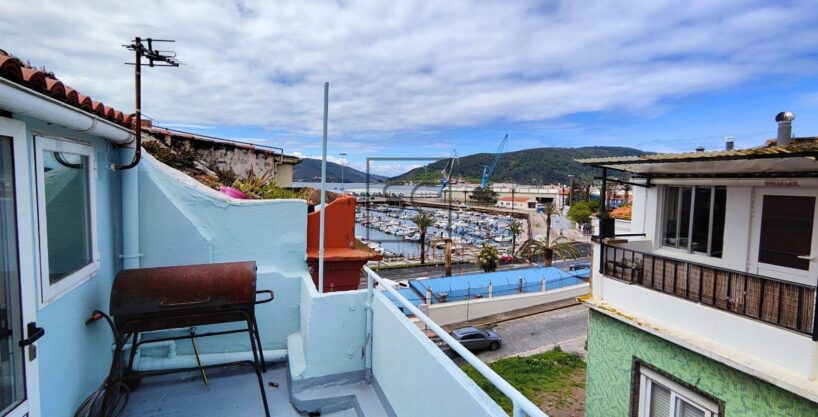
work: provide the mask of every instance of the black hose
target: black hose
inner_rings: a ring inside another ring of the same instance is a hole
[[[74,413],[74,417],[119,417],[124,410],[129,398],[130,390],[122,381],[122,364],[120,358],[121,348],[125,343],[116,343],[116,349],[112,361],[111,369],[109,374],[101,385],[90,395],[86,399]],[[116,342],[119,342],[120,336],[112,319],[106,314],[100,311],[96,310],[86,322],[86,326],[104,318],[110,327]]]

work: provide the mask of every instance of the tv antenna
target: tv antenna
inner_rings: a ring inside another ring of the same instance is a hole
[[[147,48],[141,37],[135,37],[130,45],[122,45],[127,49],[133,51],[135,55],[135,62],[131,63],[126,63],[126,65],[134,65],[135,71],[135,128],[134,126],[136,140],[134,157],[131,162],[125,165],[121,164],[114,164],[111,169],[118,170],[126,170],[135,167],[139,162],[141,158],[141,132],[142,128],[141,117],[141,78],[142,58],[147,59],[147,65],[151,67],[159,67],[166,66],[177,67],[181,64],[176,58],[176,53],[172,51],[154,49],[153,43],[172,43],[176,40],[146,38],[148,39],[143,40],[147,43]]]

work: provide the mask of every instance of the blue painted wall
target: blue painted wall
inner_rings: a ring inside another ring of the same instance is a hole
[[[306,263],[306,222],[307,206],[304,200],[233,200],[191,178],[146,156],[139,167],[140,250],[144,255],[140,262],[142,267],[253,260],[258,266],[257,289],[272,289],[277,296],[272,303],[259,305],[256,310],[263,346],[267,349],[284,349],[288,335],[298,331],[300,318],[301,279],[308,275]],[[250,351],[249,340],[241,335],[202,338],[197,343],[202,352]],[[179,354],[192,353],[189,342],[179,342],[176,349]]]
[[[105,162],[107,157],[116,157],[117,152],[109,152],[111,146],[103,139],[60,128],[29,118],[18,118],[26,123],[28,140],[29,160],[33,168],[34,154],[33,131],[50,136],[76,139],[90,142],[94,147],[97,173],[96,180],[96,204],[100,268],[96,276],[47,305],[38,302],[37,323],[46,330],[45,336],[37,342],[39,367],[41,410],[43,416],[54,417],[72,416],[76,407],[104,380],[110,366],[112,335],[103,322],[88,327],[83,323],[94,309],[108,310],[110,290],[114,275],[122,266],[118,258],[121,243],[120,174],[109,169]],[[35,180],[31,176],[29,186],[31,198],[28,202],[36,220],[36,191]],[[39,241],[37,225],[33,224],[26,232],[31,234],[35,243]],[[35,254],[34,270],[39,274],[39,255]],[[39,289],[39,276],[23,278],[35,280]]]

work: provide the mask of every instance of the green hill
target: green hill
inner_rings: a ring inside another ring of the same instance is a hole
[[[635,155],[641,155],[647,153],[633,148],[621,147],[600,147],[556,148],[546,147],[503,153],[490,182],[513,182],[534,185],[569,181],[568,175],[572,174],[578,177],[593,174],[593,169],[578,163],[574,159]],[[459,178],[472,182],[479,182],[485,165],[491,165],[495,154],[481,153],[459,158],[452,175],[453,179]],[[389,182],[438,182],[441,171],[448,162],[447,158],[409,171],[396,177],[391,178]]]
[[[321,160],[317,159],[304,158],[301,163],[294,166],[293,173],[293,181],[298,182],[321,182]],[[344,183],[362,183],[366,182],[366,173],[347,166],[344,169]],[[327,182],[341,183],[341,165],[327,161]],[[380,175],[370,174],[370,182],[380,182],[387,178]]]

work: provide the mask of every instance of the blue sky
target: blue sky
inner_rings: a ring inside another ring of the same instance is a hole
[[[347,152],[351,166],[362,169],[366,156],[448,156],[454,148],[461,155],[493,151],[506,132],[511,150],[545,146],[628,146],[651,151],[685,151],[701,146],[718,150],[727,134],[735,136],[738,147],[754,146],[775,135],[774,114],[783,110],[795,112],[794,132],[799,135],[818,135],[818,8],[812,0],[693,0],[609,1],[533,0],[385,1],[373,0],[274,2],[255,0],[181,2],[166,0],[144,0],[136,11],[126,2],[82,1],[60,4],[45,0],[5,1],[0,30],[0,47],[38,66],[46,66],[73,88],[125,111],[132,107],[132,72],[122,63],[130,57],[121,45],[136,35],[177,39],[172,46],[185,65],[177,69],[155,68],[144,71],[144,111],[161,126],[282,147],[289,153],[310,157],[320,156],[322,82],[330,81],[330,158]],[[408,162],[375,166],[383,174],[397,174],[416,165]]]

